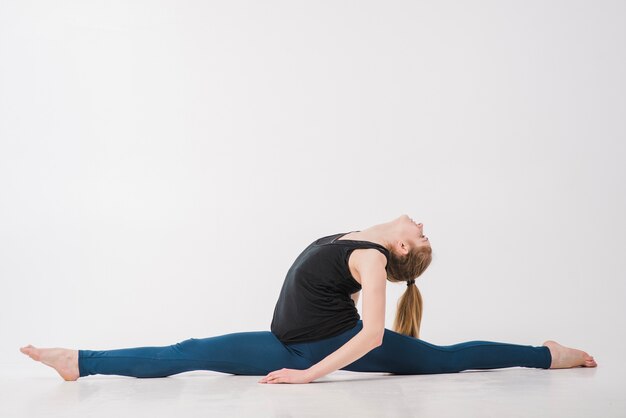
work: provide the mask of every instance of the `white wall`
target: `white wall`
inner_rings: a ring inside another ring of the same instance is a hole
[[[368,227],[406,213],[424,224],[435,253],[432,266],[418,281],[426,303],[421,338],[439,345],[479,339],[538,345],[548,338],[591,352],[600,364],[624,342],[625,251],[626,63],[626,3],[619,1],[420,2],[276,1],[270,2],[134,1],[19,1],[0,2],[0,363],[23,370],[35,363],[18,352],[21,345],[94,349],[171,344],[185,339],[241,331],[268,330],[282,281],[293,260],[308,243],[324,235]],[[405,285],[388,285],[387,327],[391,329],[397,298]]]

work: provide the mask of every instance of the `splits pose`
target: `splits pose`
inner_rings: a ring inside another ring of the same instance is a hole
[[[422,298],[415,281],[428,267],[432,259],[432,248],[421,223],[416,223],[406,214],[393,220],[364,229],[325,236],[313,241],[296,259],[288,271],[275,307],[269,331],[239,332],[199,339],[192,338],[167,346],[152,346],[104,350],[22,347],[21,352],[53,368],[67,381],[74,381],[82,377],[99,374],[119,375],[143,378],[163,377],[194,370],[207,370],[233,374],[263,376],[258,383],[308,383],[336,370],[401,374],[455,373],[470,369],[493,369],[519,366],[546,369],[598,366],[593,357],[581,350],[565,347],[550,339],[540,346],[524,345],[490,341],[471,341],[439,347],[418,338],[422,312]],[[406,283],[406,289],[399,301],[393,330],[385,328],[385,290],[387,283]],[[361,291],[363,291],[362,318],[355,307]]]

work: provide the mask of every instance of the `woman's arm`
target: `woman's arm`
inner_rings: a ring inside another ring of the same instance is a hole
[[[317,379],[352,363],[366,354],[374,348],[382,344],[382,339],[370,334],[366,333],[362,330],[337,350],[329,355],[319,362],[307,369],[310,374],[310,381]]]
[[[311,377],[311,381],[351,364],[373,349],[381,345],[385,326],[386,280],[387,276],[385,268],[386,258],[381,252],[375,249],[354,250],[355,264],[361,279],[363,294],[363,329],[342,346],[319,362],[307,369]]]

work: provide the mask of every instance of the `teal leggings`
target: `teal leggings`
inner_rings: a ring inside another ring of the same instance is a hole
[[[96,351],[92,350],[79,350],[79,377],[98,374],[131,376],[141,378],[163,377],[194,370],[206,370],[239,375],[251,375],[262,376],[280,368],[305,369],[320,361],[343,345],[362,329],[362,319],[355,327],[333,337],[310,342],[284,344],[270,331],[239,332],[199,339],[193,338],[168,346],[153,346]],[[445,346],[437,346],[422,340],[385,329],[383,343],[341,370],[361,372],[386,372],[396,374],[424,374],[455,373],[470,369],[493,369],[519,366],[523,367],[548,369],[551,363],[551,354],[547,347],[484,341],[471,341]]]

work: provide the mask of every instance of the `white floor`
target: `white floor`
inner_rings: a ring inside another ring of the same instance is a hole
[[[141,379],[119,376],[89,376],[73,382],[65,382],[52,369],[31,360],[5,368],[0,383],[0,418],[32,417],[118,417],[137,416],[190,418],[195,417],[378,417],[598,417],[626,417],[626,392],[624,382],[626,367],[616,355],[613,359],[596,357],[599,366],[592,369],[583,368],[552,370],[531,369],[519,367],[484,371],[472,370],[454,374],[399,376],[376,373],[358,373],[338,371],[309,384],[299,385],[273,384],[257,384],[259,377],[229,375],[215,372],[195,371],[158,379]]]

